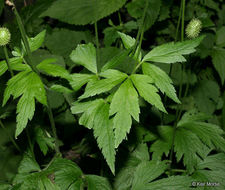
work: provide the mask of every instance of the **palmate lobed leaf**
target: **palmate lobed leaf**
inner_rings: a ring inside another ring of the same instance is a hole
[[[46,94],[43,83],[42,82],[38,75],[33,72],[29,70],[27,71],[23,71],[19,73],[8,81],[7,86],[7,88],[5,89],[3,101],[3,106],[4,106],[10,97],[11,95],[15,98],[14,99],[19,97],[22,96],[19,101],[17,105],[17,123],[16,132],[15,136],[17,137],[23,130],[26,126],[29,120],[31,120],[33,117],[35,109],[35,99],[37,100],[44,105],[47,105],[47,101]]]
[[[138,95],[130,79],[127,79],[119,88],[114,95],[110,106],[110,115],[114,115],[115,113],[115,116],[113,120],[113,126],[115,134],[115,147],[117,148],[122,141],[126,136],[127,133],[129,133],[131,127],[132,121],[131,115],[136,121],[139,121],[139,116],[140,110],[138,102]]]
[[[84,25],[93,23],[111,14],[121,8],[126,2],[126,0],[98,0],[94,1],[86,0],[59,0],[55,2],[40,16],[49,16],[51,17],[70,24],[80,25]]]
[[[142,61],[143,62],[150,61],[155,62],[168,63],[185,62],[186,60],[183,56],[194,52],[196,51],[195,49],[200,43],[204,38],[204,36],[202,36],[192,40],[186,40],[188,41],[174,43],[174,42],[169,43],[158,46],[150,51],[149,53],[145,55]]]

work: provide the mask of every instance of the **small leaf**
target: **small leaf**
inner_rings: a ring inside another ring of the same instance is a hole
[[[73,62],[83,66],[93,73],[97,73],[96,55],[96,50],[93,44],[89,43],[90,44],[86,44],[78,45],[76,49],[72,51],[70,57]]]
[[[128,49],[132,48],[134,46],[135,42],[135,38],[133,38],[130,36],[120,32],[118,32],[118,33],[121,38],[125,48]]]
[[[127,75],[116,70],[108,70],[104,72],[99,75],[102,76],[106,78],[101,80],[91,81],[87,86],[83,95],[78,98],[81,99],[82,99],[90,97],[106,92],[110,90],[114,87],[122,82],[127,76]]]
[[[27,173],[31,172],[40,171],[40,168],[36,161],[27,153],[25,153],[23,158],[21,162],[20,163],[20,167],[19,165],[18,172],[21,173]]]
[[[52,58],[48,58],[50,59],[46,59],[42,61],[42,62],[37,65],[37,69],[45,73],[46,74],[56,77],[59,77],[64,78],[70,81],[71,80],[71,76],[70,75],[66,69],[59,65],[54,64],[52,64],[56,62],[56,59]]]
[[[119,88],[114,95],[110,107],[110,115],[116,114],[114,118],[113,119],[113,127],[115,130],[115,148],[117,148],[122,141],[122,140],[126,138],[126,134],[129,133],[131,127],[132,121],[131,116],[137,121],[139,121],[139,115],[140,111],[138,101],[138,95],[135,89],[132,84],[131,80],[127,79]]]
[[[194,52],[196,51],[195,49],[200,43],[204,38],[204,36],[202,36],[192,40],[188,40],[183,42],[179,42],[175,43],[173,42],[166,44],[165,44],[158,46],[152,50],[147,54],[145,56],[142,61],[142,62],[149,61],[165,63],[172,63],[181,62],[185,62],[186,60],[183,56]]]
[[[153,82],[152,78],[146,75],[134,74],[131,76],[132,81],[137,89],[140,95],[141,96],[148,102],[153,105],[160,110],[166,113],[167,113],[163,105],[162,101],[160,97],[157,93],[158,92],[157,88],[154,87],[151,83]]]

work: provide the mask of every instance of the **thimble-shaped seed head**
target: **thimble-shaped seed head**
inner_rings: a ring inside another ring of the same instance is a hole
[[[0,27],[0,46],[4,46],[8,44],[10,42],[11,36],[11,35],[8,29],[3,27]]]
[[[201,32],[202,24],[202,23],[199,19],[195,18],[193,19],[189,22],[189,23],[186,28],[186,34],[188,38],[194,38],[198,37],[200,32]]]

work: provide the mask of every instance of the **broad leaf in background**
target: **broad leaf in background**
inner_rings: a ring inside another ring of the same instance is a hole
[[[176,156],[178,163],[183,156],[183,162],[186,167],[188,172],[192,173],[198,162],[205,158],[211,149],[225,151],[225,140],[222,135],[224,134],[223,130],[219,126],[205,122],[203,121],[207,118],[200,113],[186,112],[178,124],[174,141],[174,151],[176,152]],[[164,152],[167,156],[171,147],[172,139],[172,127],[168,126],[159,126],[159,132],[163,138],[154,142],[150,149],[153,154],[153,159],[161,158]]]
[[[54,172],[54,183],[60,187],[60,190],[77,189],[81,189],[83,186],[82,176],[83,174],[80,168],[73,162],[69,160],[60,158],[56,158],[49,167],[47,171],[47,172],[52,173]]]
[[[19,97],[21,96],[17,105],[17,123],[16,132],[15,136],[17,137],[23,130],[26,126],[29,120],[31,120],[33,117],[35,109],[35,99],[39,101],[41,103],[45,105],[47,105],[47,101],[46,94],[43,83],[37,74],[33,72],[28,70],[29,71],[24,71],[19,73],[8,81],[7,86],[4,93],[3,106],[4,106],[10,97],[11,95],[15,98],[14,99]]]
[[[154,80],[147,75],[135,74],[133,74],[132,76],[131,74],[132,83],[133,81],[134,85],[137,89],[140,95],[141,96],[148,102],[153,105],[158,109],[162,111],[163,112],[167,113],[164,107],[161,99],[158,93],[157,94],[158,90],[155,86],[152,85],[153,81]]]
[[[198,169],[191,175],[193,181],[199,181],[207,183],[207,182],[216,183],[216,185],[214,186],[209,186],[206,188],[211,190],[218,189],[224,189],[225,187],[225,154],[223,153],[220,153],[212,155],[206,157],[203,161],[199,162],[196,168]]]
[[[139,121],[139,116],[140,110],[138,100],[138,94],[133,85],[130,79],[127,79],[119,88],[114,95],[110,107],[110,116],[114,115],[115,113],[115,117],[113,119],[113,126],[115,134],[115,148],[117,148],[122,141],[126,138],[126,134],[129,133],[131,127],[132,121],[131,115],[136,121]]]
[[[166,95],[172,99],[177,103],[181,103],[180,102],[176,94],[176,91],[173,85],[171,84],[173,83],[169,76],[162,70],[158,67],[152,64],[147,63],[143,63],[142,65],[142,69],[144,74],[147,75],[153,79],[153,81],[158,88],[159,88],[161,92],[166,94]]]
[[[195,105],[199,111],[212,115],[215,111],[218,103],[219,101],[220,93],[220,89],[218,83],[212,80],[201,80],[195,86],[191,94],[194,98],[194,101]]]
[[[187,60],[182,56],[185,55],[190,54],[196,51],[195,48],[200,44],[204,37],[205,36],[201,36],[192,40],[186,40],[188,41],[174,43],[174,42],[169,43],[158,46],[152,50],[147,54],[145,56],[142,61],[142,62],[149,61],[155,62],[168,63],[185,62]]]
[[[73,62],[83,66],[90,71],[94,73],[97,73],[96,53],[96,50],[93,44],[89,43],[90,44],[86,44],[78,45],[76,49],[72,51],[70,57]]]
[[[149,2],[149,3],[146,15],[145,22],[145,30],[148,30],[155,22],[159,14],[161,4],[161,0],[148,0]],[[132,0],[131,2],[126,5],[128,12],[132,17],[136,18],[140,22],[140,20],[143,14],[143,9],[144,11],[145,5],[146,5],[145,0]],[[142,23],[138,23],[140,24]]]
[[[85,180],[87,181],[88,185],[88,190],[110,190],[112,189],[110,184],[108,180],[105,178],[100,176],[94,175],[85,175]]]
[[[224,84],[225,78],[225,49],[222,48],[218,49],[220,48],[215,48],[214,50],[213,48],[212,55],[211,54],[212,58],[213,64],[220,77],[222,85]]]
[[[89,32],[87,31],[73,31],[73,30],[54,28],[56,29],[53,29],[52,33],[46,36],[45,44],[47,48],[51,51],[51,53],[63,56],[64,58],[68,58],[69,55],[76,46],[83,41],[86,43],[90,42],[91,40],[91,36]]]
[[[98,0],[94,1],[86,0],[57,0],[40,16],[48,16],[70,24],[80,25],[84,25],[93,23],[111,14],[121,8],[126,2],[126,0]]]

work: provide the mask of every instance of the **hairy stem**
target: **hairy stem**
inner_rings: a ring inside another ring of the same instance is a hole
[[[22,38],[26,51],[27,55],[27,61],[26,63],[31,67],[32,71],[36,73],[44,84],[43,79],[40,74],[36,67],[33,64],[32,60],[32,56],[30,48],[28,41],[23,23],[19,14],[15,6],[14,5],[13,11],[16,17],[17,22]],[[59,145],[58,143],[59,141],[57,136],[55,124],[53,114],[49,104],[48,96],[47,99],[48,105],[47,103],[48,114],[52,130],[56,143],[55,146],[55,150],[60,156],[61,154],[59,149]]]
[[[8,136],[10,140],[18,151],[21,152],[23,152],[21,150],[14,139],[8,132],[6,129],[6,128],[0,118],[0,125],[5,132],[7,136]]]
[[[11,76],[12,78],[14,75],[14,74],[10,66],[10,63],[8,54],[7,47],[5,46],[3,46],[3,48],[6,60],[6,63]]]

